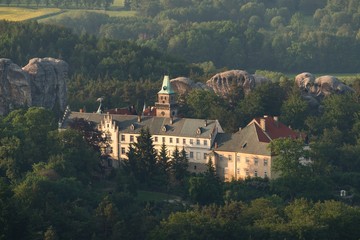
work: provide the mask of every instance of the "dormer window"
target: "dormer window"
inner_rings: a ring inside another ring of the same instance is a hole
[[[202,132],[200,127],[196,130],[196,134],[200,135]]]
[[[165,125],[163,126],[162,127],[162,131],[165,132],[167,131],[167,129]]]
[[[131,124],[130,128],[131,130],[135,130],[135,125],[133,124]]]

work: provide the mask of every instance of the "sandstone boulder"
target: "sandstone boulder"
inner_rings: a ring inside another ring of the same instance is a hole
[[[319,106],[322,99],[326,96],[333,94],[341,94],[354,91],[351,87],[348,86],[343,83],[336,77],[327,75],[316,78],[314,75],[308,72],[303,73],[299,74],[295,77],[295,82],[296,86],[298,86],[301,91],[303,99],[307,101],[309,105],[313,107],[315,106]]]
[[[68,76],[68,65],[64,61],[52,58],[39,58],[31,59],[25,67],[21,68],[10,60],[2,58],[0,61],[0,115],[4,115],[11,111],[14,106],[34,106],[45,107],[51,109],[58,107],[62,110],[64,110],[66,106],[66,83]]]
[[[17,65],[13,63],[10,59],[2,58],[0,60],[0,115],[3,115],[11,111],[13,107],[18,106],[32,106],[31,89],[29,79],[29,75],[25,72]]]
[[[231,89],[237,86],[242,86],[242,89],[243,87],[245,93],[247,93],[251,91],[255,86],[255,80],[254,76],[245,71],[241,70],[229,70],[231,71],[226,71],[215,75],[209,80],[206,82],[207,86],[214,90],[214,92],[218,95],[222,96],[226,96],[230,93]]]
[[[52,58],[34,58],[29,61],[29,63],[22,69],[29,74],[30,78],[32,97],[32,105],[36,106],[40,106],[51,109],[55,107],[59,106],[61,110],[64,110],[66,106],[66,83],[68,76],[68,65],[65,61]]]
[[[209,90],[211,89],[206,85],[200,82],[196,82],[196,83],[192,80],[188,78],[184,77],[179,77],[177,78],[169,80],[171,81],[171,85],[175,92],[182,95],[186,94],[192,90],[194,89]]]
[[[337,78],[333,76],[332,76],[327,75],[316,78],[315,81],[314,86],[316,90],[315,94],[318,96],[327,96],[333,93],[337,93],[341,94],[354,91],[351,87],[348,86],[343,83]]]

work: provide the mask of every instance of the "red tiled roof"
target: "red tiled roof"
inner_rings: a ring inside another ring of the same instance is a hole
[[[250,123],[256,122],[257,126],[258,125],[257,129],[259,140],[259,141],[264,142],[268,142],[271,140],[279,138],[286,138],[291,137],[289,138],[295,139],[299,137],[299,135],[293,130],[284,124],[270,116],[265,116],[261,118],[256,118]],[[265,122],[265,130],[264,132],[261,126],[261,120],[262,118]]]
[[[264,142],[269,143],[271,140],[263,131],[260,126],[254,123],[255,125],[256,132],[258,137],[259,142]]]
[[[142,116],[156,116],[156,107],[149,107],[145,109],[142,114],[144,115]]]
[[[105,110],[105,112],[111,114],[128,115],[137,115],[137,113],[135,109],[136,108],[130,107],[126,108],[118,108]]]

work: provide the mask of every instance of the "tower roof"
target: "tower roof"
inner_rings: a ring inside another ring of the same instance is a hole
[[[163,81],[161,89],[158,93],[163,94],[173,94],[175,93],[172,88],[170,82],[169,76],[165,75]]]

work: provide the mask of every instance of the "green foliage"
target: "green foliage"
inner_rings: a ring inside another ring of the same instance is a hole
[[[157,173],[156,159],[156,154],[151,136],[149,129],[141,129],[140,134],[137,138],[137,141],[130,146],[128,152],[127,151],[128,162],[126,162],[126,167],[133,173],[135,178],[141,183],[151,185]]]
[[[223,201],[223,194],[222,183],[216,174],[216,171],[213,165],[211,160],[209,160],[208,167],[207,171],[203,174],[198,174],[200,175],[190,177],[189,182],[189,195],[191,200],[201,205],[215,204],[221,204]]]

